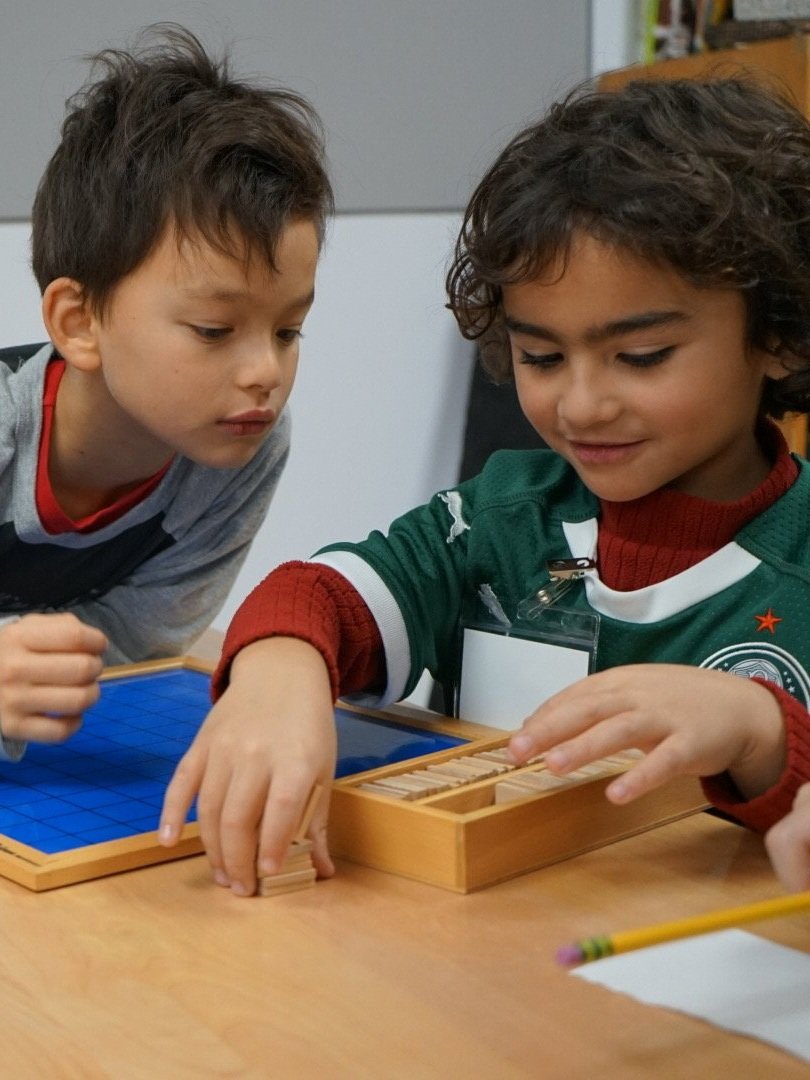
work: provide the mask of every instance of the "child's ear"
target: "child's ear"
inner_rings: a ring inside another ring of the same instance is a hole
[[[101,365],[97,336],[99,321],[81,285],[73,279],[61,277],[49,283],[42,296],[42,317],[50,339],[59,355],[73,366],[85,371],[92,371]]]
[[[762,372],[763,376],[777,381],[804,367],[804,363],[795,364],[796,359],[795,354],[783,348],[778,338],[774,337],[767,341],[765,347],[759,350],[762,366]]]

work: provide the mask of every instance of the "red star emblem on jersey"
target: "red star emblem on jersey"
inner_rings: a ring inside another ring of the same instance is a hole
[[[755,615],[754,617],[758,622],[757,632],[761,632],[768,629],[774,635],[776,624],[784,620],[775,615],[770,607],[764,615]]]

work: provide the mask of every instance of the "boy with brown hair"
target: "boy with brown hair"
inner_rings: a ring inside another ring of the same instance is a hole
[[[0,367],[0,614],[10,616],[0,631],[0,758],[19,758],[26,740],[60,741],[70,735],[95,699],[102,662],[127,662],[180,653],[209,623],[224,599],[265,513],[289,452],[289,422],[285,407],[295,377],[302,324],[313,300],[316,263],[333,197],[324,165],[320,124],[308,102],[289,91],[232,80],[226,59],[212,60],[192,33],[172,24],[151,28],[156,41],[143,40],[133,52],[107,50],[94,57],[99,76],[69,101],[61,140],[38,187],[33,210],[33,267],[42,292],[42,313],[50,341],[40,349],[15,351]]]

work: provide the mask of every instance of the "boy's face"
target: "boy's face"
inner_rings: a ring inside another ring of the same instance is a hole
[[[173,229],[168,229],[145,261],[117,285],[106,313],[96,322],[97,376],[103,380],[103,398],[119,426],[120,442],[131,455],[166,459],[166,451],[182,453],[199,464],[215,467],[240,467],[250,460],[268,435],[287,400],[296,374],[301,328],[312,301],[318,249],[315,227],[308,221],[291,222],[278,241],[275,273],[257,256],[246,262],[220,253],[201,240],[178,244]]]
[[[776,359],[747,345],[745,305],[738,290],[696,289],[674,271],[581,235],[574,241],[564,273],[561,263],[537,280],[503,287],[503,309],[509,334],[517,391],[523,411],[545,441],[571,463],[587,487],[606,501],[632,501],[665,485],[713,501],[734,501],[751,491],[767,474],[768,466],[754,436],[764,377],[785,374]]]

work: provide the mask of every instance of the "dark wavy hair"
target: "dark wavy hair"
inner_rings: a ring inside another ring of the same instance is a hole
[[[165,22],[145,29],[132,52],[110,49],[93,56],[91,81],[68,101],[61,140],[38,186],[32,213],[32,265],[41,290],[57,277],[66,276],[79,282],[93,308],[103,313],[116,284],[142,262],[171,222],[179,238],[200,235],[212,246],[229,254],[261,255],[273,269],[275,250],[283,230],[292,220],[312,220],[321,238],[334,201],[325,166],[321,123],[309,102],[289,90],[232,80],[227,56],[214,60],[190,30]]]
[[[695,287],[736,288],[745,296],[749,342],[780,357],[790,374],[766,382],[761,411],[779,418],[787,411],[810,411],[810,125],[795,106],[775,92],[742,76],[698,81],[636,81],[615,92],[599,92],[582,85],[510,141],[479,184],[466,211],[447,281],[449,304],[465,337],[480,340],[483,365],[500,382],[511,377],[511,362],[502,317],[502,285],[533,279],[569,252],[573,234],[580,231],[653,262],[671,266]]]

